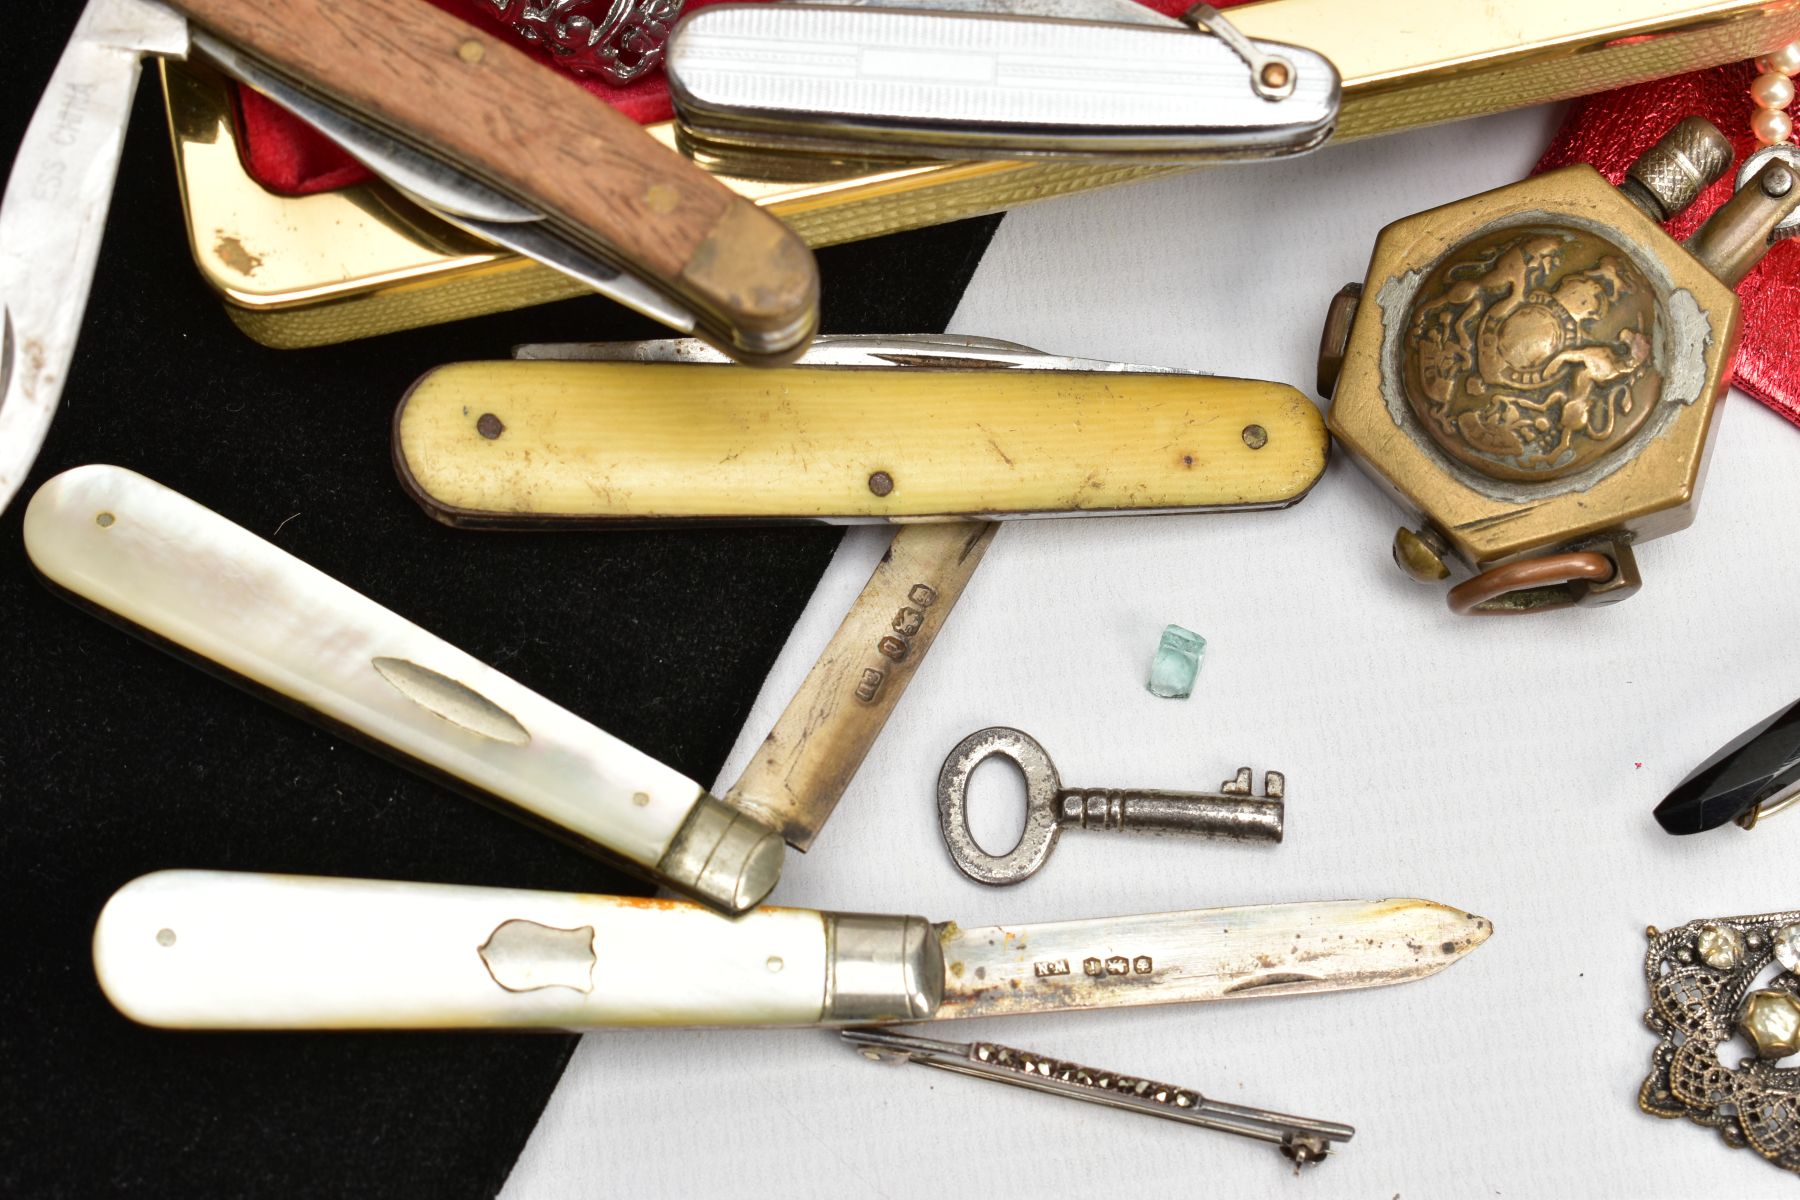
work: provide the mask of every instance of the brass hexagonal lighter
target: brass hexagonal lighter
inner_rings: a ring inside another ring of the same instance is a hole
[[[1800,154],[1791,145],[1760,151],[1739,175],[1737,192],[1684,246],[1660,228],[1730,167],[1733,149],[1710,123],[1690,117],[1637,161],[1619,188],[1580,164],[1397,221],[1379,234],[1365,284],[1346,287],[1331,305],[1320,353],[1319,391],[1331,400],[1328,427],[1364,470],[1412,514],[1418,526],[1398,531],[1393,555],[1408,575],[1429,582],[1466,574],[1447,597],[1455,612],[1520,612],[1621,600],[1640,586],[1631,547],[1690,524],[1706,465],[1708,437],[1727,383],[1740,328],[1735,286],[1774,241],[1800,229]]]

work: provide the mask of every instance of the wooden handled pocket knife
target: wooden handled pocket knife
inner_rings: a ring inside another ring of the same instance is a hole
[[[0,507],[10,500],[35,457],[60,395],[87,299],[141,60],[197,54],[296,113],[404,193],[455,225],[567,273],[614,299],[749,363],[784,362],[801,352],[816,328],[818,279],[811,253],[792,232],[557,72],[545,70],[527,54],[421,0],[89,0],[22,142],[0,209]]]
[[[1425,978],[1458,961],[1492,934],[1489,920],[1418,898],[1281,904],[974,928],[907,915],[872,915],[767,907],[731,920],[685,902],[448,885],[173,869],[140,877],[113,895],[97,921],[92,951],[100,984],[117,1009],[142,1024],[180,1029],[574,1029],[626,1026],[797,1026],[878,1024],[1313,993],[1389,985]]]

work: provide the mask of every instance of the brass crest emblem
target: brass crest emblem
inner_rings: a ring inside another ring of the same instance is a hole
[[[1515,228],[1469,241],[1445,256],[1423,280],[1411,309],[1403,348],[1405,393],[1411,409],[1438,446],[1459,462],[1495,478],[1535,482],[1552,480],[1580,470],[1624,445],[1654,411],[1663,380],[1653,361],[1656,311],[1653,288],[1625,253],[1594,233],[1558,228]]]

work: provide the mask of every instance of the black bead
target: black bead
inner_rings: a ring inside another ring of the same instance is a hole
[[[1673,834],[1691,834],[1709,830],[1731,822],[1800,781],[1800,702],[1796,702],[1742,733],[1693,772],[1658,805],[1653,815],[1666,831]]]

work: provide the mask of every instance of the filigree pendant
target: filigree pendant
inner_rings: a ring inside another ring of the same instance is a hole
[[[1783,1068],[1779,1063],[1800,1053],[1800,953],[1800,909],[1753,916],[1695,920],[1668,932],[1650,928],[1645,971],[1652,1001],[1645,1022],[1661,1037],[1650,1072],[1639,1092],[1640,1108],[1663,1119],[1683,1117],[1718,1130],[1729,1146],[1751,1148],[1781,1168],[1800,1173],[1800,1062]],[[1719,1050],[1740,1034],[1754,1052],[1728,1068]],[[1773,963],[1779,972],[1761,988],[1756,983]]]

